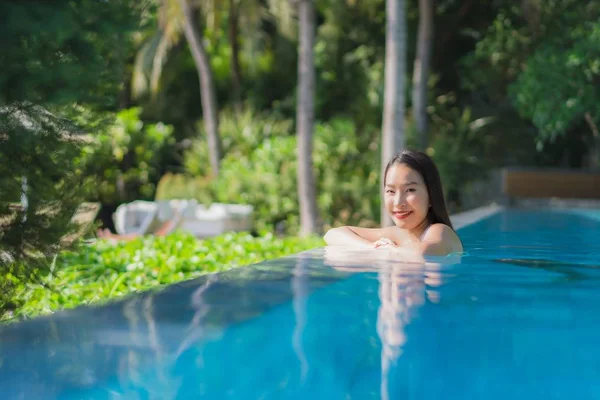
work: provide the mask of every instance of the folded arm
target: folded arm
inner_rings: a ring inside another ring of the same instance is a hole
[[[396,244],[399,244],[397,237],[398,236],[397,227],[375,228],[366,228],[350,226],[341,226],[343,227],[332,228],[325,234],[324,239],[327,245],[334,245],[353,246],[365,248],[373,246],[373,243],[383,238],[387,238],[391,240]]]

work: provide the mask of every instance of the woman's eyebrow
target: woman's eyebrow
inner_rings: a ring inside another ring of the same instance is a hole
[[[408,181],[410,182],[406,182],[399,185],[400,186],[418,185],[419,183],[415,181]],[[385,187],[388,188],[394,188],[394,186],[390,184],[386,184]]]

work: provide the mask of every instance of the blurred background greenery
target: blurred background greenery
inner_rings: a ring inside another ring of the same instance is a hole
[[[71,228],[67,222],[77,204],[88,200],[102,203],[99,223],[113,229],[111,215],[119,204],[138,199],[196,198],[200,203],[224,202],[254,205],[255,236],[269,232],[295,236],[300,230],[297,142],[298,44],[303,21],[298,19],[297,3],[284,0],[128,0],[114,1],[11,0],[0,2],[0,33],[3,45],[0,59],[0,213],[3,289],[7,293],[34,276],[47,276],[53,258],[65,245],[60,240]],[[438,163],[451,213],[475,204],[473,186],[487,178],[489,171],[502,166],[557,166],[583,169],[598,168],[600,141],[597,125],[600,121],[600,3],[577,0],[463,0],[387,0],[399,3],[405,11],[405,104],[403,143],[428,152]],[[385,86],[386,0],[311,0],[314,10],[314,124],[311,154],[320,229],[342,224],[376,226],[380,219],[381,132]],[[414,74],[415,59],[428,45],[430,50],[425,81],[419,83]],[[29,204],[25,210],[16,208],[26,178]],[[425,41],[418,39],[428,12],[431,16]],[[423,84],[425,101],[414,96],[417,84]],[[11,307],[10,295],[3,306]]]

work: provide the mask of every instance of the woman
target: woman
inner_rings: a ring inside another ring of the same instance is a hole
[[[385,207],[396,226],[373,229],[347,226],[330,229],[324,238],[328,245],[340,245],[370,248],[393,248],[405,250],[422,255],[437,255],[441,256],[463,251],[462,243],[453,228],[447,211],[438,170],[431,158],[422,152],[404,150],[390,160],[386,167],[384,177],[384,197]]]

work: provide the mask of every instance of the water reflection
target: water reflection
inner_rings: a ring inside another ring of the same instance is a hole
[[[433,303],[439,303],[441,296],[437,289],[444,284],[439,263],[426,262],[423,258],[416,260],[412,257],[410,262],[394,251],[382,250],[371,250],[357,251],[352,249],[331,246],[325,249],[325,259],[327,264],[338,270],[357,273],[362,272],[376,272],[379,285],[378,295],[380,303],[377,315],[377,331],[381,344],[381,372],[380,395],[382,400],[388,400],[390,396],[390,373],[402,355],[404,346],[408,340],[405,328],[417,317],[419,308],[424,305],[427,300]]]
[[[186,335],[178,347],[176,354],[180,355],[187,349],[202,338],[205,332],[203,320],[210,311],[210,306],[204,299],[204,294],[216,279],[216,275],[212,275],[200,286],[194,290],[190,298],[190,303],[189,305],[194,312],[190,322],[186,329]]]
[[[308,373],[309,367],[308,361],[303,346],[302,337],[307,321],[307,299],[309,292],[309,276],[307,272],[309,267],[310,260],[304,257],[299,257],[296,263],[291,281],[293,296],[293,306],[295,321],[295,325],[292,337],[292,346],[300,364],[300,369],[301,373],[300,380],[304,382]]]
[[[543,270],[560,274],[557,280],[567,283],[586,280],[593,278],[598,279],[597,272],[600,268],[600,265],[576,263],[570,262],[563,262],[555,260],[524,258],[497,258],[492,260],[493,262],[507,264],[522,267]]]
[[[208,276],[157,292],[147,293],[103,307],[83,309],[0,329],[0,343],[11,343],[11,349],[0,347],[0,358],[20,361],[0,367],[0,383],[7,398],[18,398],[36,383],[50,398],[161,398],[288,398],[300,393],[324,398],[353,397],[390,399],[405,376],[402,372],[410,357],[401,358],[410,340],[406,328],[416,320],[422,304],[440,302],[439,286],[444,284],[438,263],[408,262],[386,251],[360,252],[344,249],[325,249],[226,273]],[[16,385],[29,377],[27,385]]]

